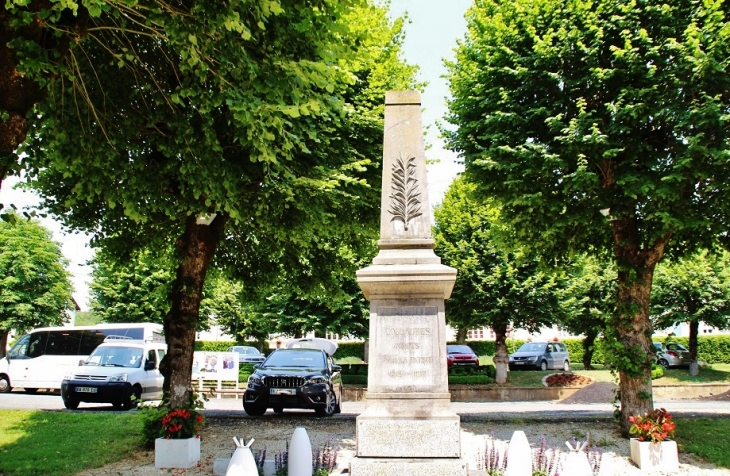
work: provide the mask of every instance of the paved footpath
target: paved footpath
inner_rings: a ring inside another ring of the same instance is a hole
[[[561,403],[557,401],[533,401],[531,402],[452,402],[452,409],[464,419],[473,418],[508,419],[519,417],[554,419],[559,417],[578,419],[612,418],[614,406],[607,403]],[[694,399],[678,399],[674,400],[654,400],[654,408],[666,408],[671,413],[679,416],[696,417],[724,415],[730,416],[730,406],[726,400]],[[241,398],[225,397],[223,398],[211,398],[205,405],[205,413],[211,416],[221,415],[247,417],[242,408]],[[365,408],[365,402],[345,402],[342,407],[342,417],[353,417],[363,412]]]

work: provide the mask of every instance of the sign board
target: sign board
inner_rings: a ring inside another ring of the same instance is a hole
[[[239,364],[238,359],[238,353],[234,352],[219,352],[197,351],[194,354],[192,374],[192,379],[199,380],[197,379],[222,381],[238,381]]]

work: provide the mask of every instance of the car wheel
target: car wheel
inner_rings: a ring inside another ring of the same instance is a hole
[[[281,407],[273,407],[274,414],[275,413],[279,414],[283,413],[284,409]]]
[[[0,378],[0,393],[9,393],[12,389],[12,385],[11,387],[9,379],[6,375],[1,375]]]
[[[141,395],[141,391],[138,387],[134,387],[132,392],[126,400],[122,402],[122,410],[130,410],[136,408],[140,401]]]
[[[569,372],[570,370],[570,364],[568,360],[567,359],[564,363],[563,369],[565,372]]]
[[[81,402],[77,399],[72,398],[68,398],[63,400],[64,405],[66,409],[74,410],[78,408],[80,403]]]
[[[543,371],[546,371],[548,368],[547,362],[544,360],[543,360],[540,365],[540,369]]]
[[[37,388],[24,388],[24,392],[27,394],[33,394],[37,393],[39,389]]]
[[[317,408],[315,411],[318,416],[323,417],[327,417],[332,416],[335,412],[336,407],[337,403],[335,393],[331,390],[329,390],[327,396],[327,400],[325,406],[321,408]]]
[[[336,403],[334,413],[338,414],[341,413],[341,409],[342,393],[342,389],[340,389],[339,396],[340,394],[340,399],[336,401]]]
[[[667,360],[665,359],[660,359],[658,362],[659,365],[666,369],[670,368],[669,367],[669,364]]]
[[[266,407],[261,406],[257,404],[248,403],[244,401],[243,406],[245,413],[251,416],[259,416],[263,415],[266,411]]]

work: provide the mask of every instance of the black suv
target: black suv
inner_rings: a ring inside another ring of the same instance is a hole
[[[341,367],[333,362],[332,356],[317,348],[288,348],[276,350],[269,355],[264,362],[255,366],[254,373],[249,376],[243,400],[243,407],[246,413],[253,416],[263,415],[268,408],[273,408],[274,412],[281,413],[286,408],[314,409],[318,416],[330,416],[341,411],[342,391]]]

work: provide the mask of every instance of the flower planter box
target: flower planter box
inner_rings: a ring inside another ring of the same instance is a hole
[[[159,438],[155,440],[155,468],[189,468],[194,466],[199,462],[201,453],[200,448],[201,441],[200,438],[177,439],[171,439]]]
[[[677,445],[675,441],[667,440],[661,442],[655,443],[648,441],[640,441],[635,438],[630,438],[630,444],[631,460],[643,471],[661,471],[670,472],[678,470],[678,460]]]

